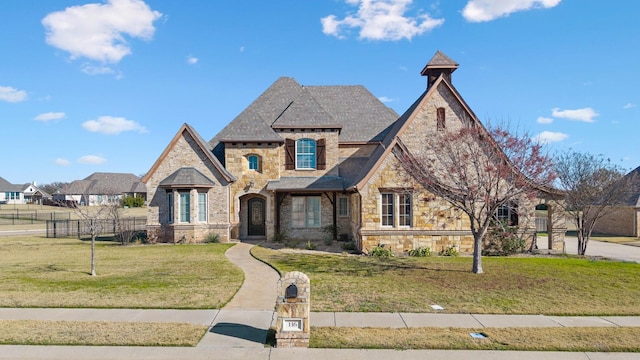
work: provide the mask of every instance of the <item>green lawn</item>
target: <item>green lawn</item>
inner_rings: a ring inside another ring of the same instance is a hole
[[[432,257],[420,258],[400,257],[385,259],[364,256],[288,253],[274,251],[256,246],[252,252],[254,256],[270,264],[282,272],[297,270],[305,273],[311,278],[312,296],[312,311],[395,312],[434,312],[430,305],[435,304],[442,305],[447,313],[545,314],[552,315],[640,315],[640,264],[561,257],[511,257],[507,258],[483,257],[484,274],[478,275],[470,273],[472,259],[468,257]]]
[[[90,276],[90,242],[73,239],[50,239],[34,237],[6,237],[0,240],[0,307],[72,307],[119,308],[219,308],[229,301],[242,284],[244,276],[242,271],[226,259],[224,253],[232,244],[123,246],[110,242],[98,242],[96,249],[96,277]]]

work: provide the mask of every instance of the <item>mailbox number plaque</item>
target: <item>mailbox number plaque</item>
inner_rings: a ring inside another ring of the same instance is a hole
[[[299,331],[299,332],[303,331],[303,319],[287,318],[285,318],[281,321],[283,321],[282,326],[282,330],[285,331],[295,331],[293,332]]]

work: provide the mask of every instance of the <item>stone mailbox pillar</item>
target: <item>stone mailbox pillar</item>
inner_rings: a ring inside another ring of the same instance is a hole
[[[296,347],[309,347],[310,327],[309,321],[310,309],[310,281],[307,275],[297,271],[284,273],[278,283],[279,294],[277,299],[276,310],[277,314],[276,333],[276,346],[285,348]]]

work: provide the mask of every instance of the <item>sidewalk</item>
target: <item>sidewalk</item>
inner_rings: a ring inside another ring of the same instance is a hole
[[[245,279],[241,288],[231,301],[223,309],[199,310],[82,309],[50,309],[0,308],[0,320],[56,320],[138,322],[181,322],[211,326],[210,329],[197,346],[192,348],[170,347],[13,346],[0,346],[0,359],[159,359],[259,359],[272,360],[325,359],[329,358],[362,360],[395,359],[411,360],[416,359],[536,359],[617,360],[640,359],[640,354],[627,353],[542,352],[484,351],[420,350],[352,350],[330,349],[277,349],[265,348],[263,344],[269,328],[274,325],[275,317],[274,308],[278,275],[272,268],[254,259],[250,254],[251,244],[240,243],[228,250],[225,255],[245,272]],[[436,327],[479,328],[492,327],[640,327],[640,316],[575,316],[569,317],[534,315],[503,315],[424,313],[373,313],[313,312],[310,317],[311,326],[334,327],[376,327],[391,328]]]

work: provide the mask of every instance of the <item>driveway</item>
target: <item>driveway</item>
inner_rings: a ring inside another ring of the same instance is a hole
[[[590,240],[587,246],[586,255],[589,256],[598,256],[618,260],[640,263],[640,247],[638,246],[619,244]],[[565,249],[568,254],[577,254],[578,244],[577,237],[565,237]],[[542,249],[546,249],[547,241],[547,237],[538,237],[538,246]]]

